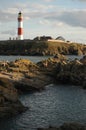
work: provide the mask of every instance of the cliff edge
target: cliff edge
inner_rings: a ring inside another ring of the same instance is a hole
[[[86,53],[86,45],[82,44],[75,43],[71,43],[63,41],[61,41],[61,42],[57,40],[58,41],[52,41],[54,40],[49,41],[45,40],[19,40],[21,41],[16,40],[12,41],[14,40],[10,40],[6,41],[0,41],[0,55],[30,55],[28,56],[35,55],[33,56],[39,55],[37,56],[42,55],[40,56],[45,55],[55,55],[59,53],[59,54],[70,55],[85,55]]]

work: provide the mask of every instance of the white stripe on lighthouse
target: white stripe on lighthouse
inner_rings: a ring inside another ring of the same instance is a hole
[[[23,35],[18,35],[18,40],[23,40]]]
[[[18,21],[18,28],[23,28],[23,22],[22,21]]]

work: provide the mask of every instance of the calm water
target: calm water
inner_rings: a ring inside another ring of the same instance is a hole
[[[11,119],[5,120],[0,122],[0,130],[35,130],[35,128],[40,127],[47,127],[50,125],[54,126],[58,126],[64,123],[65,122],[75,121],[76,122],[86,123],[86,91],[80,88],[72,86],[57,85],[50,85],[52,86],[47,86],[46,90],[45,90],[41,92],[32,93],[26,94],[21,96],[20,99],[24,105],[28,106],[30,109],[20,115],[17,116]]]
[[[0,61],[8,61],[6,60],[11,61],[13,61],[20,58],[27,59],[31,60],[32,62],[36,62],[35,63],[45,59],[49,58],[50,56],[0,56]],[[84,56],[74,56],[76,55],[72,56],[74,55],[70,55],[68,56],[67,56],[69,60],[74,60],[72,59],[78,58],[79,59],[83,57]],[[53,56],[51,56],[51,57],[52,57]]]
[[[13,61],[20,58],[24,59],[28,59],[32,61],[32,62],[36,62],[35,63],[48,58],[51,56],[0,56],[0,61]]]
[[[25,112],[20,115],[17,115],[17,116],[10,119],[5,119],[1,121],[0,122],[0,130],[34,130],[39,127],[47,127],[51,125],[52,126],[58,126],[64,123],[65,122],[75,121],[76,122],[86,123],[86,90],[84,90],[78,87],[66,85],[48,85],[50,86],[46,86],[46,90],[40,91],[42,92],[29,93],[21,96],[20,99],[21,101],[24,105],[29,107],[29,109]],[[33,59],[32,61],[36,62],[43,58],[44,57],[31,57]],[[30,57],[28,57],[26,58],[30,59]],[[5,60],[5,58],[3,58],[4,60]],[[8,59],[6,59],[6,60],[10,60]]]

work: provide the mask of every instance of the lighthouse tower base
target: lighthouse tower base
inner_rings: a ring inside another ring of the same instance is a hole
[[[18,40],[23,40],[23,35],[18,35]]]

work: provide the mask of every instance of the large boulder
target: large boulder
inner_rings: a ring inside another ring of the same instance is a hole
[[[65,64],[66,64],[67,58],[63,55],[58,54],[54,56],[54,57],[46,59],[46,60],[41,61],[37,63],[37,66],[39,66],[40,70],[45,74],[52,76],[54,76],[56,71],[56,68],[59,67],[60,67],[60,63]]]
[[[23,72],[21,73],[25,72],[25,73],[30,71],[34,71],[38,69],[36,64],[30,61],[31,60],[23,59],[17,59],[14,61],[9,62],[9,64],[7,70],[8,72],[11,71],[15,72],[13,71],[18,72]]]
[[[61,55],[57,54],[59,55],[55,55],[54,58],[50,58],[37,63],[37,64],[42,72],[47,75],[52,77],[52,78],[56,80],[57,83],[70,84],[82,86],[84,88],[86,88],[86,56],[85,56],[81,59],[80,60],[76,59],[75,59],[72,61],[67,60],[65,56]]]
[[[60,67],[58,69],[60,70],[58,74],[58,70],[57,73],[57,77],[56,75],[57,82],[59,82],[69,84],[73,84],[83,86],[85,89],[86,84],[85,86],[86,80],[86,61],[85,57],[80,60],[75,59],[75,60],[68,62],[65,64],[60,63]]]
[[[21,103],[18,99],[18,95],[17,91],[14,87],[13,83],[8,79],[3,77],[0,77],[0,119],[2,117],[11,116],[22,112],[26,109]]]
[[[8,65],[7,69],[5,70],[4,68],[2,72],[1,70],[2,74],[2,78],[4,76],[9,79],[12,80],[12,81],[14,85],[16,89],[17,87],[17,90],[24,91],[22,92],[26,91],[35,90],[39,90],[44,89],[46,85],[50,84],[52,82],[52,78],[51,80],[50,76],[47,75],[47,76],[41,71],[39,66],[38,65],[34,63],[29,60],[23,59],[17,59],[17,60],[9,62]]]
[[[84,64],[86,65],[86,55],[84,56],[83,57],[80,61]]]

